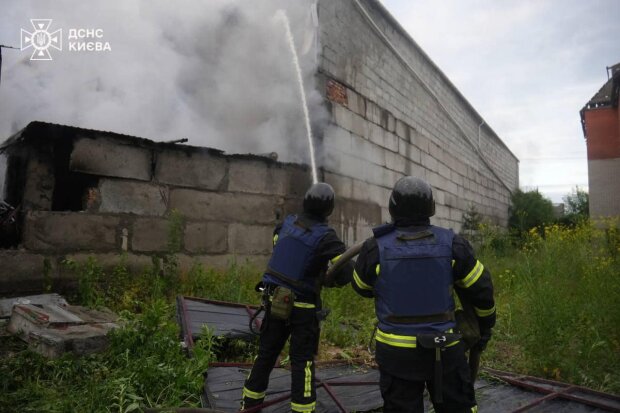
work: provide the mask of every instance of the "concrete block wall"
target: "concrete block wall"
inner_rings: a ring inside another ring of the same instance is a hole
[[[438,211],[432,222],[459,230],[462,223],[462,216],[471,203],[488,219],[502,225],[507,223],[510,190],[518,188],[518,160],[488,126],[479,127],[482,119],[436,66],[375,0],[321,0],[319,4],[319,21],[321,52],[319,69],[326,100],[331,102],[332,124],[325,131],[323,139],[323,154],[327,180],[335,185],[338,192],[351,193],[352,198],[381,204],[383,221],[389,219],[387,205],[390,189],[398,178],[406,174],[418,175],[428,180],[435,189]]]
[[[148,265],[169,251],[169,240],[172,229],[180,232],[179,263],[184,270],[197,263],[218,268],[226,267],[232,260],[243,262],[248,261],[259,268],[265,265],[272,250],[272,232],[275,224],[287,214],[300,211],[303,195],[311,183],[311,173],[306,166],[279,163],[269,158],[250,155],[226,155],[216,150],[158,143],[104,132],[87,131],[86,135],[75,133],[75,128],[51,125],[38,131],[44,135],[53,129],[70,151],[66,160],[70,173],[88,177],[92,187],[74,189],[83,191],[83,209],[79,211],[52,210],[54,187],[68,184],[53,177],[60,160],[52,157],[45,145],[33,144],[22,152],[27,153],[24,199],[30,200],[24,210],[19,250],[0,250],[0,260],[11,265],[0,266],[0,294],[16,287],[40,291],[43,282],[62,280],[72,275],[62,262],[68,259],[83,263],[92,255],[105,265],[111,266],[121,262],[121,251],[132,268]],[[380,221],[381,210],[377,204],[347,198],[364,190],[359,187],[345,196],[340,195],[331,223],[346,240],[353,242],[366,235],[369,227]],[[171,217],[176,214],[181,217],[181,223],[175,229]],[[26,257],[32,264],[24,265],[19,256]],[[19,277],[12,275],[15,270],[21,273]]]

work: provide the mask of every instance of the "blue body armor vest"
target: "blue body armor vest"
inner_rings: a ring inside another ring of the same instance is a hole
[[[296,215],[289,215],[284,221],[266,271],[263,277],[263,282],[283,286],[291,289],[298,294],[311,294],[316,293],[315,278],[305,276],[307,270],[310,263],[315,256],[317,248],[321,240],[330,230],[326,223],[316,223],[307,227],[301,223]]]
[[[383,226],[373,229],[378,246],[380,257],[380,270],[374,286],[375,300],[375,308],[379,323],[378,327],[383,332],[401,335],[413,336],[424,333],[443,332],[455,327],[453,316],[455,305],[453,297],[452,244],[454,233],[450,230],[432,226],[425,230],[413,232],[404,231],[394,227]]]

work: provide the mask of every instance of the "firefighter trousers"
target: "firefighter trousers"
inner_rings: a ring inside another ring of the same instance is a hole
[[[431,399],[434,400],[436,391],[433,380],[409,380],[395,376],[380,368],[380,389],[384,402],[383,413],[424,413],[423,395],[425,387],[428,389]],[[442,379],[442,403],[433,403],[434,411],[438,413],[477,413],[477,408],[473,385],[470,378],[468,364],[462,364],[455,369],[444,373]]]
[[[268,386],[270,374],[286,342],[290,338],[289,354],[291,365],[291,411],[296,412],[314,412],[316,404],[315,373],[314,358],[318,350],[319,334],[319,324],[316,314],[315,305],[302,303],[295,303],[289,320],[274,319],[268,311],[264,320],[265,325],[261,332],[258,355],[244,386],[243,393],[244,404],[245,408],[262,403]]]

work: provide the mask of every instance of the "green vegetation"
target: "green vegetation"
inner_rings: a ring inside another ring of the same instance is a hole
[[[494,331],[494,338],[484,356],[484,364],[501,369],[521,372],[582,385],[596,389],[618,393],[620,388],[620,333],[617,327],[620,322],[619,302],[620,298],[620,233],[617,222],[607,222],[606,228],[598,229],[584,220],[573,229],[552,224],[541,231],[532,228],[515,246],[514,239],[490,227],[482,228],[484,242],[480,248],[480,260],[492,271],[496,292],[498,323]]]
[[[72,303],[108,307],[120,314],[123,326],[111,334],[111,345],[105,352],[85,357],[76,357],[68,354],[57,360],[48,360],[26,349],[25,345],[12,338],[0,337],[0,404],[4,411],[35,412],[131,412],[146,407],[198,407],[203,373],[209,362],[216,360],[251,360],[257,346],[243,343],[224,343],[205,330],[192,359],[188,359],[179,343],[178,328],[174,315],[174,298],[179,294],[221,300],[258,304],[260,296],[253,290],[261,272],[249,266],[232,263],[226,272],[207,270],[198,264],[187,271],[179,271],[173,251],[138,274],[130,274],[123,260],[116,268],[106,271],[93,258],[82,264],[67,262],[67,266],[80,275],[76,296],[69,298]],[[498,323],[494,331],[494,337],[483,357],[483,365],[579,384],[603,391],[620,393],[620,312],[617,304],[620,300],[620,232],[616,221],[599,230],[585,220],[573,227],[549,226],[543,230],[533,229],[516,238],[496,228],[482,225],[476,232],[480,259],[493,274],[497,295]],[[322,357],[352,358],[363,354],[375,323],[373,301],[360,298],[348,287],[323,291],[324,306],[332,310],[322,327]],[[183,220],[171,219],[171,240]]]
[[[563,199],[565,206],[565,217],[562,218],[562,222],[570,225],[574,225],[589,218],[589,194],[577,186],[573,189],[571,193],[563,197]]]
[[[545,225],[553,222],[554,218],[553,205],[551,201],[543,196],[538,190],[528,191],[523,191],[518,189],[511,195],[511,202],[509,222],[509,227],[516,231],[518,235],[522,236],[532,228],[538,227],[541,228]]]

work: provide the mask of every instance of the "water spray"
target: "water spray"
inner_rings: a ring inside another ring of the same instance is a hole
[[[293,60],[293,64],[295,71],[300,93],[308,142],[311,161],[312,179],[314,184],[318,183],[318,178],[317,174],[315,156],[310,121],[302,75],[298,57],[295,46],[290,26],[289,20],[284,10],[281,9],[276,11],[275,18],[281,21],[284,26],[287,39]]]

